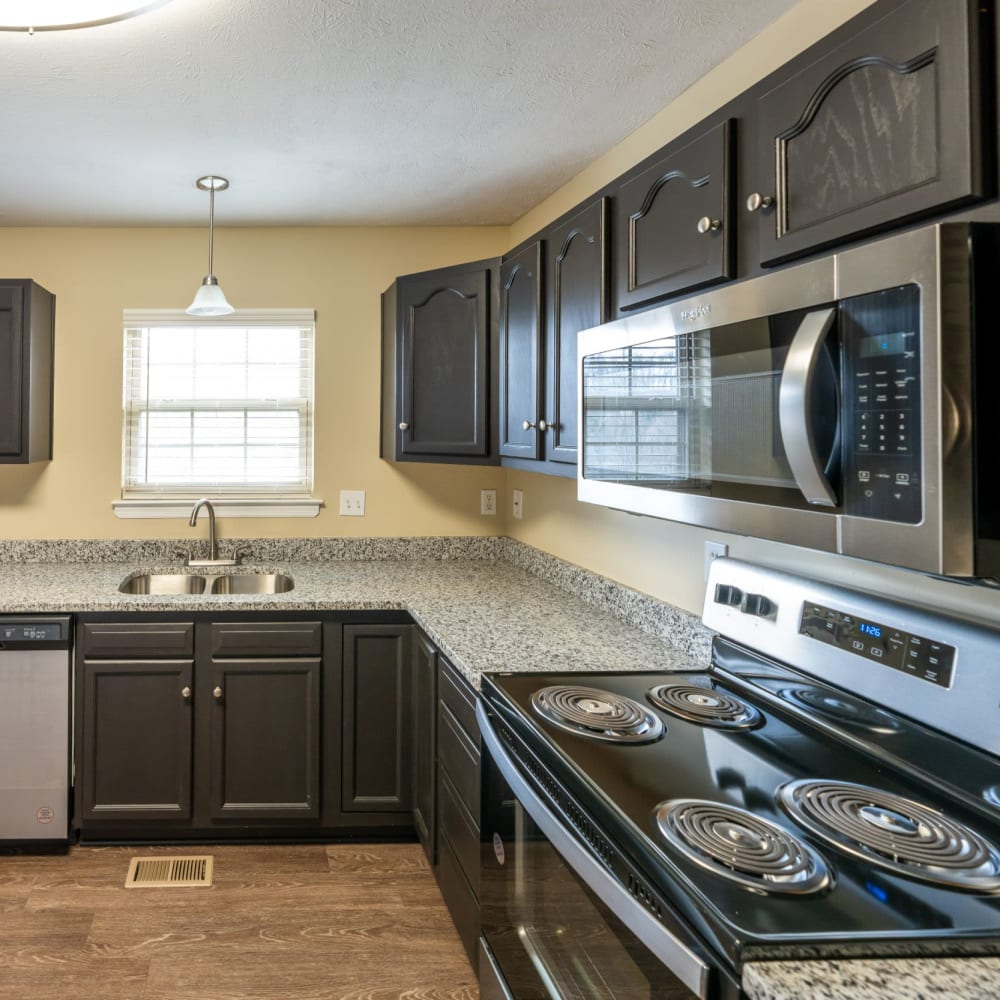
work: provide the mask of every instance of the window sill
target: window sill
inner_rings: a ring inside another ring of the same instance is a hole
[[[316,517],[324,503],[321,499],[292,499],[270,498],[252,499],[224,498],[210,499],[218,517],[269,518]],[[188,518],[196,499],[128,499],[111,501],[116,517],[127,519]]]

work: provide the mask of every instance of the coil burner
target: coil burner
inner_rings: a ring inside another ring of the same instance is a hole
[[[762,720],[758,710],[734,697],[714,689],[693,685],[675,684],[663,684],[648,690],[647,696],[654,706],[685,720],[717,728],[748,729],[758,725]]]
[[[784,689],[780,694],[784,699],[794,705],[819,714],[833,721],[843,723],[876,733],[891,734],[899,730],[899,723],[889,714],[850,695],[807,685],[801,685],[796,687]]]
[[[696,799],[676,799],[661,803],[656,809],[655,820],[660,833],[669,844],[698,865],[728,880],[760,893],[812,894],[832,885],[832,879],[824,860],[805,843],[785,829],[746,810],[734,806]]]
[[[796,822],[829,844],[887,870],[920,881],[978,893],[1000,893],[1000,851],[973,830],[924,805],[883,790],[853,783],[813,780],[800,780],[787,783],[778,790],[778,801]]]
[[[531,695],[531,704],[535,712],[553,725],[574,734],[613,743],[647,743],[657,741],[664,733],[664,725],[660,719],[638,702],[601,689],[579,686],[558,685],[542,688]]]

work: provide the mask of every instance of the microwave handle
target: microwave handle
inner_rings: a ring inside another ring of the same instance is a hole
[[[484,744],[513,793],[539,829],[572,869],[639,940],[682,982],[701,1000],[708,996],[710,969],[704,961],[676,937],[635,898],[624,887],[566,828],[557,816],[519,773],[518,768],[501,743],[480,700],[477,704],[476,714]]]
[[[811,418],[813,376],[825,339],[833,325],[836,313],[833,307],[808,313],[802,320],[789,348],[781,379],[779,393],[779,424],[786,457],[794,479],[808,503],[818,506],[833,507],[837,505],[836,495],[824,472],[824,466],[817,453]]]

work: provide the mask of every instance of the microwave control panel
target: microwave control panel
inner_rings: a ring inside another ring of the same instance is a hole
[[[843,300],[839,303],[844,403],[844,512],[850,515],[906,523],[918,523],[922,518],[920,370],[920,299],[918,286],[908,285]]]
[[[806,602],[803,607],[799,629],[799,633],[945,688],[950,688],[954,671],[955,647],[944,643],[820,605]]]

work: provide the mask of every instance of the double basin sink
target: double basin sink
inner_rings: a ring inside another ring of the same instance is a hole
[[[166,573],[162,574],[142,574],[127,578],[119,587],[120,592],[128,594],[157,595],[205,595],[210,596],[233,595],[271,594],[285,593],[293,589],[295,583],[291,577],[278,573],[252,573],[217,575],[204,575],[193,573]]]

